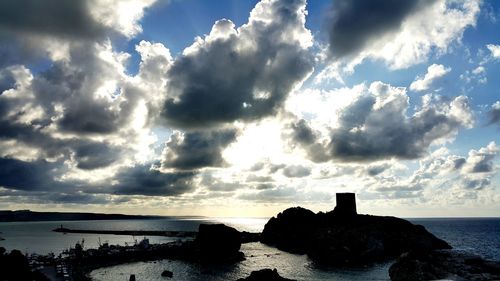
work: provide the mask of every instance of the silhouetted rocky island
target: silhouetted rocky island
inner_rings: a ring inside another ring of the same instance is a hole
[[[337,205],[334,210],[326,213],[316,213],[300,207],[290,208],[270,219],[264,228],[261,239],[263,243],[275,246],[282,250],[294,253],[307,254],[314,262],[337,265],[348,265],[363,264],[397,257],[405,252],[414,251],[428,251],[436,249],[451,249],[450,245],[427,231],[423,226],[413,224],[401,218],[357,214],[356,210],[355,195],[351,193],[339,193],[337,197]]]
[[[277,271],[276,269],[270,270],[272,269],[264,269],[260,270],[251,272],[250,276],[243,278],[238,279],[237,281],[295,281],[292,279],[288,279],[280,276]]]

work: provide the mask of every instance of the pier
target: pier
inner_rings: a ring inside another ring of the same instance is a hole
[[[198,232],[192,231],[166,231],[144,230],[93,230],[77,229],[73,229],[65,228],[61,226],[53,230],[54,232],[67,233],[92,234],[96,234],[119,235],[144,236],[163,236],[167,237],[188,238],[194,238]]]

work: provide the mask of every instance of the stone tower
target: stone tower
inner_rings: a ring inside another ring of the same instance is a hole
[[[356,215],[357,213],[356,206],[355,193],[336,193],[336,206],[334,211],[336,214],[343,215]]]

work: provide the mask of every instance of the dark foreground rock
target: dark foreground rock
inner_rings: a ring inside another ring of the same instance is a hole
[[[195,241],[195,246],[198,251],[200,260],[204,262],[211,262],[238,261],[243,259],[243,253],[239,251],[241,246],[242,237],[240,232],[233,228],[222,224],[201,224],[199,227],[199,231]]]
[[[452,280],[468,280],[473,281],[500,280],[500,263],[485,260],[477,256],[461,252],[445,250],[433,251],[425,253],[421,252],[413,252],[404,254],[390,267],[389,272],[392,281],[416,281],[445,279]]]
[[[50,281],[45,275],[40,272],[36,271],[32,271],[29,265],[28,259],[21,252],[17,250],[12,250],[8,255],[4,247],[0,247],[0,280],[5,281]]]
[[[270,219],[265,226],[260,240],[267,244],[275,246],[279,249],[295,253],[307,254],[313,260],[319,263],[342,265],[362,264],[397,257],[403,253],[415,250],[428,251],[436,249],[451,249],[449,244],[431,234],[422,226],[413,224],[405,220],[394,217],[386,217],[366,215],[359,215],[354,212],[348,212],[336,210],[325,213],[320,212],[316,214],[304,208],[297,207],[288,209]]]
[[[280,276],[277,271],[276,269],[270,270],[272,269],[261,269],[263,270],[255,271],[251,272],[250,276],[249,276],[245,278],[238,279],[237,281],[295,281],[292,279],[288,279]]]
[[[173,272],[168,270],[164,270],[161,275],[162,277],[166,277],[171,278],[173,277]]]

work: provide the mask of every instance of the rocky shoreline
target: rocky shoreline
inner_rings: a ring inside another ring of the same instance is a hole
[[[392,281],[406,281],[435,280],[443,279],[450,280],[469,280],[473,281],[500,280],[500,263],[485,260],[478,256],[463,252],[451,250],[435,250],[437,251],[423,252],[415,251],[403,254],[396,261],[389,269],[390,277]]]

